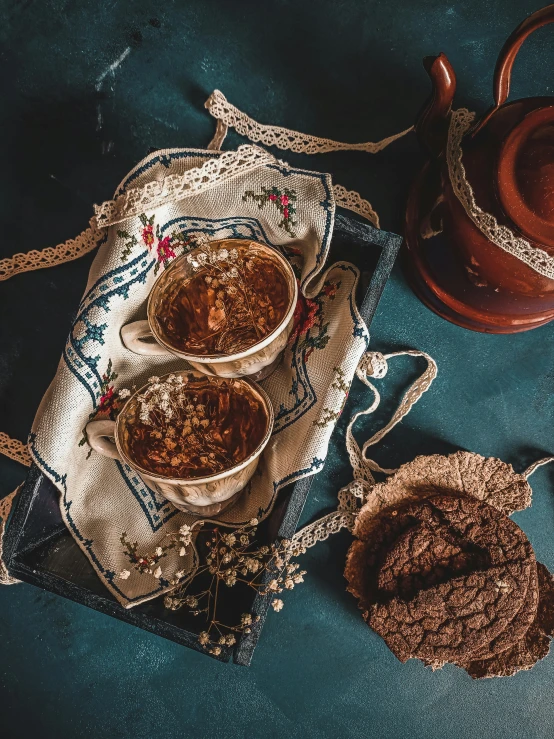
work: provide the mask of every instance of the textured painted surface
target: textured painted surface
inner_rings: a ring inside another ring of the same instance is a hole
[[[200,1],[159,3],[152,0],[94,3],[6,0],[0,6],[1,107],[1,256],[58,243],[82,230],[91,214],[91,204],[109,197],[122,177],[152,146],[206,146],[214,127],[201,106],[214,86],[261,121],[277,123],[341,140],[376,140],[411,124],[429,88],[420,57],[444,50],[459,74],[458,104],[482,110],[490,103],[492,67],[503,40],[535,3],[525,0],[365,2],[329,0],[261,3]],[[310,573],[304,586],[287,595],[284,612],[269,617],[251,669],[220,665],[197,654],[29,586],[0,589],[0,736],[5,737],[346,737],[542,738],[554,735],[552,696],[554,654],[530,673],[503,680],[474,682],[453,666],[434,674],[415,662],[400,665],[377,636],[366,629],[340,575],[348,538],[344,533],[308,552],[302,564]],[[419,406],[375,451],[384,466],[395,466],[420,453],[449,452],[459,447],[503,458],[520,469],[552,447],[554,369],[553,326],[516,336],[484,336],[464,331],[435,317],[414,298],[397,268],[373,323],[373,348],[414,347],[430,352],[439,363],[439,378]],[[53,374],[86,278],[91,256],[74,263],[0,284],[0,428],[24,439],[41,396]],[[338,182],[361,191],[380,212],[384,227],[399,230],[406,189],[421,159],[410,136],[375,157],[350,152],[311,159],[282,155],[292,162],[333,172]],[[513,96],[553,93],[554,27],[539,31],[523,48],[514,71]],[[535,501],[532,509],[517,516],[543,562],[554,569],[554,471],[544,470],[534,477]],[[337,488],[350,477],[342,448],[337,448],[304,513],[305,520],[332,504]],[[383,419],[414,372],[413,360],[401,359],[381,383],[385,401],[375,420],[366,422],[365,436]],[[0,458],[0,496],[11,491],[23,475],[15,463]],[[354,392],[351,406],[361,406],[363,396]]]

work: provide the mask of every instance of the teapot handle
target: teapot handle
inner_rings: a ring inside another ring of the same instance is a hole
[[[509,94],[512,68],[519,49],[528,36],[536,30],[554,21],[554,3],[541,9],[532,14],[521,23],[509,37],[502,48],[497,61],[494,74],[493,90],[494,104],[472,131],[472,135],[476,134],[487,122],[498,108],[506,102]]]

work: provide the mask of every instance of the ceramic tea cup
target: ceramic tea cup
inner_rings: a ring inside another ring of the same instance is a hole
[[[124,405],[116,421],[106,420],[91,421],[87,424],[86,431],[90,445],[98,453],[126,464],[139,475],[146,485],[164,497],[180,510],[197,516],[210,517],[216,515],[235,503],[256,470],[261,455],[271,436],[274,420],[272,404],[266,393],[248,378],[228,380],[188,370],[157,378],[134,393]],[[174,403],[168,416],[173,424],[150,425],[151,420],[159,417],[159,406],[151,399],[167,397],[167,389],[171,384],[189,394],[182,403],[185,421],[180,409],[176,413]],[[217,455],[213,453],[215,473],[207,475],[203,465],[210,462],[207,456],[209,448],[219,451],[213,443],[214,439],[228,439],[229,455],[234,454],[234,461],[222,470],[217,467]],[[197,476],[179,477],[175,459],[184,454],[189,459],[201,461]],[[203,444],[204,452],[198,452],[194,444]],[[151,463],[151,459],[161,460],[160,465]],[[199,441],[204,429],[206,437]],[[144,423],[145,408],[148,425]],[[193,404],[203,400],[203,405]]]
[[[227,239],[206,243],[188,254],[177,257],[155,282],[150,293],[147,306],[147,319],[126,325],[121,330],[122,342],[131,352],[144,355],[175,355],[187,361],[196,369],[206,374],[229,378],[249,376],[256,380],[265,378],[276,366],[291,334],[298,295],[297,282],[290,263],[272,247],[251,240]]]

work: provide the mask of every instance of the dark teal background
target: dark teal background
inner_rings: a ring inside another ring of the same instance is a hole
[[[446,51],[459,77],[457,103],[481,111],[491,102],[492,68],[503,41],[522,18],[539,6],[527,0],[414,0],[359,2],[352,0],[194,1],[4,0],[0,4],[0,257],[53,245],[81,232],[92,213],[92,203],[106,200],[129,169],[153,147],[206,146],[215,127],[202,105],[215,86],[257,119],[345,141],[377,140],[410,125],[430,88],[420,61],[424,55]],[[362,620],[341,576],[349,536],[344,533],[305,554],[306,583],[286,596],[284,611],[269,617],[250,669],[223,664],[27,585],[0,589],[0,737],[228,738],[426,738],[540,739],[554,736],[554,653],[531,671],[509,679],[475,682],[455,666],[433,673],[414,660],[402,666]],[[410,416],[375,451],[384,466],[395,466],[417,455],[465,448],[512,462],[518,470],[553,448],[552,424],[554,377],[553,326],[514,336],[485,336],[468,332],[440,320],[415,300],[397,267],[371,328],[374,349],[413,347],[427,351],[438,361],[439,378]],[[42,395],[54,372],[93,257],[0,283],[0,429],[24,440]],[[413,134],[379,154],[345,153],[309,158],[280,154],[290,162],[332,172],[337,182],[360,191],[380,211],[383,227],[399,231],[407,188],[421,161]],[[542,29],[526,43],[515,66],[513,97],[553,93],[554,27]],[[554,570],[554,472],[546,468],[532,478],[535,497],[533,508],[517,516],[542,561]],[[332,507],[339,486],[350,479],[343,446],[338,444],[310,498],[303,520]],[[385,401],[377,416],[359,431],[364,439],[387,417],[405,385],[423,368],[403,358],[379,384]],[[0,458],[0,496],[9,493],[25,474],[17,464]],[[103,73],[129,47],[131,51],[114,73]],[[363,406],[364,394],[353,393],[351,408]]]

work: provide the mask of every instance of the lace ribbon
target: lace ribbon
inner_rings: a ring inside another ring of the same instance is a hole
[[[12,507],[13,501],[21,486],[19,486],[16,490],[0,500],[0,585],[11,585],[20,582],[10,576],[2,557],[3,545],[3,537],[7,520]],[[31,459],[26,445],[18,440],[13,439],[3,432],[0,432],[0,452],[15,461],[27,466],[31,465]]]
[[[206,101],[205,106],[209,112],[218,122],[216,134],[208,146],[209,149],[219,149],[224,140],[228,127],[234,128],[241,135],[256,143],[261,143],[267,146],[274,146],[282,150],[288,150],[295,153],[318,154],[339,151],[355,150],[376,153],[385,148],[390,144],[413,130],[413,126],[399,133],[377,142],[351,143],[340,142],[307,134],[281,127],[261,124],[254,120],[230,103],[221,91],[215,90]]]
[[[472,188],[468,181],[462,158],[463,154],[461,143],[464,136],[471,126],[476,115],[466,109],[460,109],[452,112],[448,135],[447,150],[447,162],[450,180],[454,193],[471,220],[487,239],[508,253],[517,258],[538,273],[550,279],[554,279],[554,258],[548,255],[546,251],[534,246],[527,240],[518,236],[508,227],[500,225],[493,215],[484,211],[477,205]]]
[[[383,468],[367,456],[368,448],[378,443],[405,417],[428,389],[437,375],[437,364],[427,353],[414,350],[406,350],[383,355],[378,352],[367,352],[361,359],[356,372],[357,377],[373,392],[373,401],[368,408],[355,414],[348,425],[346,435],[346,445],[353,472],[354,480],[339,491],[337,510],[306,526],[295,534],[293,541],[301,547],[308,548],[344,528],[352,530],[359,511],[375,482],[372,472],[391,474],[396,470]],[[423,357],[428,365],[422,375],[415,380],[405,393],[397,409],[388,423],[363,444],[361,450],[353,434],[353,427],[360,417],[372,414],[380,405],[380,396],[378,390],[368,378],[382,379],[388,371],[388,359],[401,356]]]
[[[11,577],[5,565],[2,557],[3,543],[3,538],[5,525],[12,507],[13,501],[21,486],[19,487],[0,501],[0,585],[12,585],[18,583],[19,581]]]
[[[33,250],[26,253],[17,253],[13,257],[0,260],[0,281],[6,280],[17,274],[58,265],[76,259],[93,250],[97,245],[99,240],[103,234],[91,220],[91,225],[78,236],[54,247],[47,247],[41,251]]]
[[[0,432],[0,453],[1,453],[15,461],[27,466],[31,465],[31,459],[26,445],[19,441],[10,437],[5,432]]]
[[[106,227],[166,204],[178,201],[186,197],[198,194],[210,189],[223,180],[228,180],[264,165],[276,161],[273,156],[259,147],[244,144],[235,151],[228,151],[215,158],[207,160],[203,165],[189,170],[181,175],[176,174],[168,175],[160,181],[154,181],[140,187],[130,188],[114,200],[107,201],[95,207],[96,223],[98,227]]]

